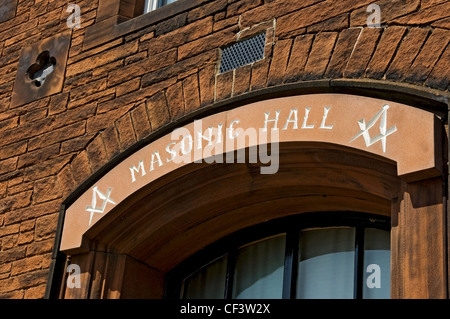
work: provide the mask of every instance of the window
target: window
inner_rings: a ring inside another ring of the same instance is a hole
[[[251,235],[246,236],[245,231],[208,248],[197,256],[179,266],[172,274],[168,288],[173,290],[165,293],[169,297],[192,299],[208,298],[213,299],[279,299],[283,298],[314,299],[390,299],[390,238],[389,223],[387,219],[354,217],[337,220],[333,217],[325,223],[326,215],[320,214],[321,218],[311,218],[312,214],[303,220],[296,219],[295,223],[291,220],[276,223],[272,228],[271,223],[248,231]],[[222,253],[206,263],[207,257],[213,251]],[[195,268],[199,261],[204,263],[200,268]],[[255,240],[258,233],[261,238]],[[285,232],[278,232],[284,228]]]
[[[169,4],[178,1],[176,0],[146,0],[145,2],[145,6],[144,13],[148,13],[148,12],[156,10],[156,9]]]

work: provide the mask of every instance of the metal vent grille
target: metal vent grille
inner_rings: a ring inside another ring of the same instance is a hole
[[[264,58],[264,54],[265,40],[266,36],[264,32],[246,40],[235,43],[232,45],[223,49],[222,54],[220,66],[220,74],[236,68],[255,62]]]

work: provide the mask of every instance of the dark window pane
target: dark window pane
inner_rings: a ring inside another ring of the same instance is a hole
[[[207,265],[186,279],[182,288],[185,292],[183,297],[187,299],[223,299],[224,297],[226,275],[227,263],[227,256],[224,256]]]
[[[382,230],[369,228],[365,229],[364,250],[364,265],[363,298],[370,299],[386,299],[390,298],[390,232]]]
[[[282,297],[282,293],[284,262],[286,237],[284,234],[281,236],[273,237],[247,246],[240,249],[237,256],[234,280],[233,298],[240,299],[278,299]]]

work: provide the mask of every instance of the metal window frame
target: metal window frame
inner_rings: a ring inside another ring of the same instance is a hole
[[[167,277],[164,299],[179,299],[183,280],[190,276],[216,258],[228,254],[224,299],[232,299],[232,296],[236,258],[239,247],[270,236],[282,233],[286,233],[286,239],[282,293],[282,299],[296,299],[296,294],[298,267],[298,255],[300,234],[303,229],[319,227],[336,227],[343,226],[354,227],[356,231],[355,238],[355,255],[354,286],[353,299],[363,299],[363,279],[364,271],[363,267],[364,253],[364,232],[366,228],[372,228],[390,231],[390,218],[376,215],[350,212],[329,212],[317,213],[307,213],[296,216],[283,218],[257,225],[240,231],[210,245],[170,271]]]
[[[145,0],[144,13],[145,14],[155,10],[163,6],[167,5],[167,0]]]

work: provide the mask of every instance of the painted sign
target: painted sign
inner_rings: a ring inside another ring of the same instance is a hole
[[[379,99],[343,94],[312,94],[271,99],[257,102],[212,115],[179,128],[138,150],[112,168],[89,189],[84,192],[71,206],[66,209],[62,240],[60,250],[68,252],[74,251],[82,247],[82,235],[119,204],[138,190],[159,178],[185,165],[195,165],[195,163],[234,163],[244,160],[265,163],[261,168],[261,174],[275,174],[278,170],[278,144],[286,142],[309,142],[338,145],[374,154],[396,162],[399,177],[409,181],[441,175],[439,171],[438,148],[435,144],[440,131],[437,127],[437,119],[433,114],[407,105]],[[239,155],[239,151],[253,149],[247,157]]]

